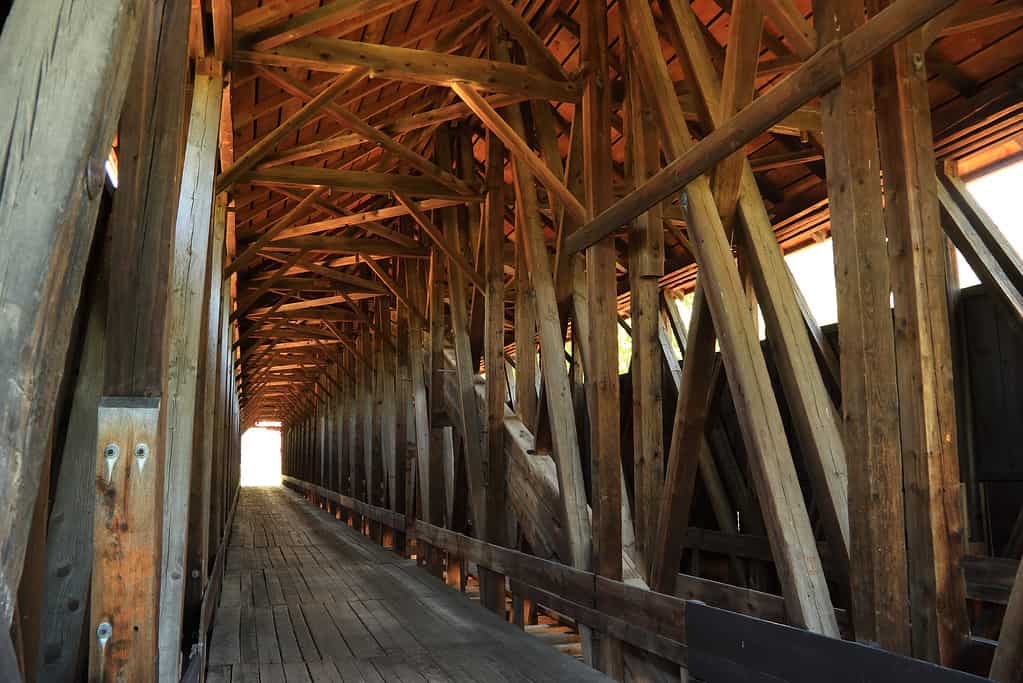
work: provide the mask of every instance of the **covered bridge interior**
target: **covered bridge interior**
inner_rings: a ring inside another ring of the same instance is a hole
[[[0,12],[0,605],[0,679],[35,681],[843,681],[922,680],[1023,682],[1023,393],[1023,260],[966,184],[1023,156],[1023,2],[1003,0],[18,0]],[[240,435],[257,424],[282,431],[282,488],[239,488]],[[828,241],[833,253],[819,281],[794,278],[785,254]],[[820,324],[807,299],[833,277],[838,324]],[[966,262],[981,284],[962,288],[959,265]]]

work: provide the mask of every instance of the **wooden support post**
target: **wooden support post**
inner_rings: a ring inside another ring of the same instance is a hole
[[[551,264],[539,218],[532,168],[516,157],[514,165],[518,214],[517,239],[522,241],[527,269],[534,294],[535,311],[543,361],[541,366],[544,382],[561,497],[561,513],[567,547],[566,556],[576,568],[588,568],[591,562],[590,551],[591,540],[589,515],[586,504],[577,430],[571,404],[571,392],[567,369],[564,362],[564,339],[561,332]],[[508,125],[521,138],[525,132],[521,112],[517,105],[507,108]]]
[[[872,66],[848,73],[838,88],[823,98],[821,107],[831,215],[837,229],[833,230],[841,360],[843,432],[848,449],[849,475],[849,517],[858,522],[851,527],[850,568],[853,625],[857,640],[876,642],[890,651],[909,655],[909,613],[902,477],[902,454],[899,441],[899,404],[894,335],[890,305],[890,277],[880,183]],[[821,43],[849,33],[864,22],[864,2],[818,1],[815,6]]]
[[[566,253],[575,253],[604,238],[650,207],[677,192],[775,123],[796,110],[806,102],[835,88],[846,74],[865,64],[874,56],[953,4],[957,0],[898,0],[851,34],[819,51],[779,84],[747,106],[721,126],[672,161],[648,181],[567,238],[565,244]],[[676,101],[673,88],[669,100]]]
[[[204,311],[205,315],[203,345],[200,349],[200,370],[198,378],[197,421],[201,419],[201,432],[197,433],[195,441],[196,460],[192,473],[192,500],[189,507],[188,550],[188,561],[186,569],[186,624],[198,617],[198,625],[204,624],[200,608],[208,584],[211,559],[215,554],[216,537],[211,534],[211,510],[214,458],[214,442],[222,427],[213,420],[216,397],[216,384],[220,362],[218,347],[221,335],[222,295],[224,284],[222,274],[225,249],[227,211],[227,196],[221,194],[215,201],[209,251],[209,263],[206,274]],[[205,652],[206,634],[200,627],[198,637],[200,651]]]
[[[152,680],[156,668],[159,579],[159,554],[154,557],[153,548],[160,546],[160,517],[153,514],[153,502],[161,496],[163,459],[156,449],[160,446],[160,398],[115,398],[103,397],[99,404],[95,469],[95,480],[98,491],[94,520],[94,551],[91,596],[91,627],[88,633],[90,656],[89,679],[97,681],[134,680]]]
[[[415,437],[414,398],[414,387],[411,366],[412,345],[416,342],[411,338],[415,323],[410,308],[399,300],[396,306],[396,342],[398,349],[395,364],[395,403],[394,407],[395,425],[395,452],[393,493],[391,503],[393,511],[406,515],[406,527],[415,519],[415,501],[414,490],[410,495],[408,488],[413,479],[411,473],[415,471],[409,467],[415,458],[412,443]],[[396,530],[394,536],[394,551],[404,558],[408,556],[406,535],[400,530]],[[399,265],[398,277],[403,278],[408,270],[407,266]]]
[[[102,250],[98,250],[95,274],[83,292],[84,322],[70,411],[47,533],[43,601],[40,618],[40,651],[36,661],[26,661],[26,666],[34,666],[34,676],[37,681],[80,679],[85,673],[80,666],[80,656],[88,602],[92,564],[92,526],[93,522],[95,453],[98,402],[102,388],[105,347],[106,306],[108,285]]]
[[[142,22],[143,3],[133,0],[84,4],[75,22],[65,22],[67,7],[61,2],[19,2],[9,10],[0,44],[0,90],[0,120],[5,122],[1,146],[9,152],[0,188],[0,235],[5,246],[0,256],[0,307],[13,313],[0,332],[0,375],[6,379],[0,392],[0,411],[7,425],[0,440],[0,537],[5,539],[0,566],[0,652],[11,652],[8,629],[12,622],[30,530],[30,524],[44,465],[43,451],[51,428],[60,377],[92,238],[104,181],[103,164],[108,155],[117,125],[116,113],[124,101]]]
[[[429,394],[430,408],[429,456],[427,468],[422,474],[430,488],[429,497],[428,521],[437,526],[444,526],[447,507],[447,491],[451,489],[446,484],[445,460],[453,457],[448,446],[452,443],[450,421],[444,409],[443,389],[445,320],[443,268],[438,250],[434,250],[428,280],[429,308],[430,390]],[[440,549],[430,548],[428,571],[440,577],[443,571],[443,553]]]
[[[586,381],[590,386],[590,454],[593,519],[593,565],[596,574],[618,581],[622,576],[622,497],[619,400],[616,253],[614,241],[604,240],[586,250],[586,277],[590,333],[586,341],[589,350],[586,367]],[[607,10],[603,4],[584,4],[581,25],[581,59],[590,69],[583,93],[583,175],[586,215],[592,218],[609,205],[612,193],[609,71],[607,49]],[[616,680],[625,680],[622,643],[603,633],[595,660],[599,669]],[[545,356],[545,365],[558,360]],[[556,320],[543,323],[558,324]]]
[[[720,165],[715,174],[715,183],[724,196],[717,196],[719,212],[726,219],[738,211],[743,260],[748,267],[759,299],[798,440],[818,501],[828,538],[834,551],[834,563],[842,582],[848,571],[849,521],[847,507],[847,471],[845,450],[838,424],[838,414],[829,396],[808,338],[791,277],[774,234],[765,206],[747,159],[737,153]],[[709,125],[716,126],[725,121],[725,107],[734,109],[752,98],[754,65],[736,66],[728,72],[729,80],[721,86],[700,29],[701,25],[688,4],[674,0],[665,0],[682,39],[693,81],[709,115]],[[739,32],[758,37],[761,23],[757,12],[750,17],[738,16],[754,24],[744,32],[741,25],[732,25]],[[757,54],[759,41],[742,49],[749,54]],[[755,319],[755,305],[750,315]]]
[[[160,398],[180,378],[168,376],[168,361],[174,252],[185,135],[188,9],[179,3],[159,2],[149,8],[127,100],[119,128],[120,186],[114,198],[111,219],[111,265],[104,392],[100,410],[90,638],[90,680],[177,678],[176,641],[172,671],[160,671],[157,648],[163,542],[164,478],[176,475],[165,429],[171,424],[170,402]],[[106,647],[97,647],[98,630],[104,622],[111,628]],[[114,460],[110,481],[103,485],[98,473],[105,471]],[[178,589],[183,578],[183,556],[177,555]],[[208,208],[202,228],[204,243],[210,233]],[[186,454],[191,448],[191,433],[184,444]],[[203,249],[199,270],[207,263]],[[174,517],[181,526],[188,518]],[[187,496],[187,470],[183,482]]]
[[[458,393],[457,398],[459,429],[461,433],[469,493],[470,511],[475,536],[486,537],[486,510],[484,478],[483,435],[478,404],[475,399],[473,380],[477,368],[473,367],[469,336],[467,301],[467,285],[462,272],[449,257],[447,261],[448,301],[451,318],[451,328],[455,351]],[[458,224],[454,208],[440,209],[445,241],[455,254],[465,257],[466,236]],[[450,170],[452,162],[450,128],[443,127],[437,132],[436,145],[436,157],[441,169]]]
[[[537,420],[538,406],[537,381],[538,361],[536,349],[536,330],[535,293],[531,284],[526,263],[525,248],[522,238],[524,217],[521,202],[517,197],[515,208],[516,229],[515,254],[515,297],[513,313],[514,317],[515,369],[515,411],[526,424],[533,426]],[[516,182],[516,195],[519,191],[519,184]]]
[[[504,149],[500,141],[492,132],[487,135],[486,200],[483,228],[485,291],[484,360],[486,371],[487,457],[489,464],[487,475],[487,523],[486,538],[492,544],[506,546],[510,544],[508,537],[507,460],[504,444],[504,415],[506,399],[506,376],[504,352],[505,324],[504,301],[504,208]],[[486,607],[503,616],[505,607],[505,576],[494,572],[481,570],[481,600]]]
[[[970,631],[963,575],[959,565],[964,549],[951,342],[946,279],[947,240],[941,228],[927,82],[922,31],[913,32],[876,59],[878,131],[885,200],[884,212],[894,309],[895,339],[904,484],[912,653],[916,657],[951,666],[958,659]]]
[[[193,432],[199,383],[197,358],[200,354],[203,304],[206,294],[208,259],[212,223],[213,183],[217,157],[223,79],[220,64],[213,64],[203,73],[198,73],[195,80],[173,244],[171,287],[168,316],[168,343],[165,446],[163,508],[163,538],[161,564],[159,629],[160,659],[159,666],[160,680],[175,683],[180,679],[181,635],[186,577],[190,488],[194,449]]]
[[[750,454],[755,482],[765,514],[788,611],[793,621],[813,631],[838,636],[838,629],[822,567],[779,412],[753,320],[743,309],[743,289],[706,177],[700,176],[686,186],[687,219],[701,273],[714,293],[705,298],[718,336],[745,443]],[[650,9],[644,3],[631,0],[625,7],[631,39],[636,46],[644,80],[659,106],[658,116],[670,157],[679,157],[693,145],[661,53]],[[679,528],[677,519],[692,501],[686,497],[669,497],[672,474],[686,474],[675,481],[687,489],[696,467],[681,468],[682,455],[673,436],[665,494],[666,503],[658,524],[659,547],[652,569],[653,589],[667,590],[678,570],[677,556],[686,524]],[[687,399],[705,403],[706,396]],[[670,97],[659,94],[670,89]]]
[[[664,480],[664,451],[662,385],[662,363],[659,345],[659,332],[661,328],[659,280],[664,270],[664,245],[662,219],[658,206],[631,222],[629,234],[629,259],[630,311],[632,330],[632,417],[633,421],[634,503],[633,516],[639,556],[644,559],[643,572],[649,580],[649,565],[646,561],[654,546]],[[644,182],[659,165],[656,122],[638,72],[630,58],[626,110],[628,154],[632,180],[636,185]],[[678,365],[673,356],[669,360]]]

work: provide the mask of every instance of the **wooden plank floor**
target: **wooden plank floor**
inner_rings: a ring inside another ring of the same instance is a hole
[[[227,556],[223,588],[210,642],[208,681],[214,682],[304,683],[323,681],[477,682],[528,681],[604,681],[611,680],[498,618],[391,551],[382,548],[286,488],[242,488]]]

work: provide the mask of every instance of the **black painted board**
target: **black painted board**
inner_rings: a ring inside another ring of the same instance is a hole
[[[831,638],[709,606],[698,602],[690,602],[686,611],[686,630],[689,648],[689,672],[707,683],[886,683],[918,681],[933,683],[979,683],[985,679],[860,644]]]

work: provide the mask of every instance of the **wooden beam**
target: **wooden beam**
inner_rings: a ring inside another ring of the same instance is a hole
[[[343,126],[352,130],[363,138],[379,145],[384,150],[430,177],[462,194],[469,195],[473,194],[473,189],[466,183],[409,148],[373,126],[351,111],[328,103],[324,108],[340,121]],[[294,79],[284,74],[267,69],[260,69],[261,75],[286,91],[310,101],[316,97],[307,88]]]
[[[188,537],[180,531],[188,526],[196,399],[199,382],[196,359],[200,352],[200,341],[213,208],[213,182],[216,170],[223,77],[221,73],[197,74],[195,78],[174,236],[168,319],[168,349],[164,456],[152,464],[164,467],[159,622],[160,656],[158,670],[162,681],[174,682],[180,679],[181,636]]]
[[[5,122],[0,144],[9,153],[0,187],[0,234],[6,246],[0,256],[0,298],[6,311],[16,311],[0,332],[0,375],[8,379],[0,391],[0,409],[8,426],[0,440],[0,534],[5,540],[5,550],[0,559],[0,622],[5,628],[0,647],[11,644],[6,635],[11,624],[44,460],[40,452],[50,433],[63,362],[71,335],[70,329],[80,291],[104,183],[103,167],[118,124],[112,113],[122,109],[144,14],[141,1],[83,3],[81,21],[65,22],[67,7],[60,2],[20,3],[9,9],[0,46],[0,90],[6,94],[0,102],[0,119]],[[94,45],[97,49],[81,52],[81,45]]]
[[[529,169],[578,221],[585,220],[586,214],[585,208],[543,161],[529,146],[521,135],[517,134],[512,125],[505,121],[473,87],[464,83],[453,83],[451,87],[475,114],[482,120],[485,125],[499,137],[518,160],[527,165]]]
[[[60,464],[46,537],[46,563],[44,575],[44,593],[40,619],[40,655],[36,661],[26,661],[26,666],[35,667],[35,680],[71,680],[81,675],[80,658],[86,615],[82,606],[88,602],[92,564],[92,524],[94,505],[94,479],[97,412],[104,374],[105,334],[108,287],[106,268],[102,268],[90,279],[82,298],[84,323],[67,428],[60,458]]]
[[[516,272],[521,281],[527,273],[534,292],[533,300],[542,357],[557,361],[541,363],[560,492],[560,515],[567,545],[565,556],[574,566],[582,568],[590,566],[591,532],[585,497],[577,428],[571,401],[571,387],[564,361],[564,345],[554,286],[552,266],[544,238],[530,165],[517,156],[513,163],[519,219],[516,226],[516,238],[522,242],[526,268]],[[509,126],[520,139],[524,134],[521,110],[513,105],[507,112]]]
[[[938,32],[938,36],[948,36],[970,31],[980,30],[995,25],[1016,20],[1023,18],[1023,3],[1018,0],[1008,0],[994,4],[970,8],[962,7],[952,20]]]
[[[424,258],[428,257],[428,249],[421,247],[405,247],[386,240],[370,238],[308,236],[279,239],[273,242],[271,246],[263,249],[271,249],[280,248],[336,254],[358,254],[368,256],[374,256]]]
[[[916,30],[875,60],[877,79],[875,90],[885,200],[884,211],[894,310],[895,344],[905,497],[905,514],[913,656],[948,666],[959,660],[970,631],[963,577],[959,567],[963,551],[962,505],[946,272],[947,240],[941,229],[926,70],[918,58],[926,50],[921,32]]]
[[[379,292],[340,294],[336,296],[323,297],[277,304],[269,308],[261,308],[250,310],[250,316],[260,316],[265,315],[272,311],[288,312],[335,305],[349,301],[357,301],[382,296]]]
[[[702,276],[714,293],[705,297],[719,341],[758,493],[774,549],[787,606],[791,617],[812,631],[838,636],[838,630],[826,582],[799,484],[753,318],[743,311],[743,288],[706,178],[700,175],[686,186],[687,222]],[[658,105],[658,116],[669,156],[678,157],[694,147],[676,99],[657,97],[659,91],[672,88],[648,5],[632,0],[624,6],[631,37],[641,63],[644,81]],[[671,497],[668,487],[676,484],[666,479],[665,504],[658,525],[659,544],[652,571],[653,588],[665,587],[668,576],[677,572],[678,562],[672,563],[682,540],[675,522],[692,500]],[[669,461],[669,476],[683,457],[673,440]],[[687,487],[690,478],[677,480]],[[706,401],[705,395],[688,400]]]
[[[732,0],[724,69],[720,90],[720,101],[717,112],[710,113],[717,126],[751,103],[755,95],[755,85],[757,74],[757,61],[761,45],[760,39],[763,34],[763,14],[757,3],[761,0]],[[712,181],[712,188],[725,228],[732,228],[740,193],[740,181],[744,167],[742,153],[736,153],[721,162],[715,171]],[[714,82],[716,76],[713,72],[705,79]],[[704,69],[699,71],[700,75],[705,75]]]
[[[226,190],[236,183],[274,148],[284,137],[312,120],[315,115],[341,93],[347,91],[369,74],[365,69],[352,69],[347,73],[337,77],[315,97],[310,100],[300,109],[267,134],[262,137],[228,168],[223,170],[217,179],[216,189],[218,193]]]
[[[396,200],[405,207],[409,214],[430,238],[441,252],[449,259],[470,282],[474,286],[482,292],[485,288],[485,283],[470,262],[451,244],[449,239],[439,230],[414,201],[395,190],[394,195]]]
[[[561,101],[578,101],[580,88],[572,81],[555,81],[523,66],[420,50],[345,40],[307,37],[269,51],[238,50],[235,59],[249,62],[341,73],[345,73],[354,67],[371,70],[377,78],[408,81],[428,85],[450,86],[460,82],[485,91]]]
[[[936,189],[942,212],[942,222],[949,237],[968,262],[981,281],[997,293],[1013,314],[1023,320],[1023,264],[1005,237],[987,214],[971,196],[963,183],[957,178],[942,174]]]
[[[224,326],[223,319],[229,312],[221,305],[225,289],[222,274],[226,251],[227,195],[221,194],[215,199],[209,250],[209,259],[204,286],[203,334],[199,354],[200,359],[197,392],[197,424],[200,429],[195,438],[196,460],[193,467],[192,488],[193,499],[189,506],[188,542],[188,559],[186,570],[185,622],[182,627],[187,631],[195,622],[199,624],[198,643],[200,650],[206,652],[209,633],[203,626],[208,613],[212,610],[211,598],[220,578],[210,570],[217,546],[216,530],[213,529],[211,503],[213,499],[215,450],[214,445],[221,436],[223,426],[214,419],[215,413],[218,375],[222,361],[218,353]]]
[[[213,53],[214,58],[221,64],[230,64],[232,60],[234,43],[233,9],[231,0],[211,0],[211,8],[214,46]]]
[[[457,418],[462,436],[463,455],[469,498],[469,515],[477,534],[484,535],[487,529],[484,475],[483,433],[478,403],[475,399],[473,380],[477,368],[473,366],[469,340],[469,328],[467,304],[467,286],[462,269],[449,258],[447,263],[448,303],[451,329],[456,361],[455,366],[458,391],[456,395]],[[454,209],[450,208],[439,211],[446,240],[452,253],[465,257],[465,241],[467,237],[459,227]],[[444,170],[452,168],[452,139],[449,128],[443,128],[438,131],[435,143],[435,158]]]
[[[286,214],[270,226],[250,245],[230,262],[225,269],[223,277],[227,278],[239,271],[250,263],[257,257],[261,249],[283,232],[309,210],[316,201],[326,192],[326,188],[315,188]]]
[[[378,264],[371,260],[363,261],[380,280],[389,291],[403,304],[408,308],[419,321],[425,324],[427,321],[425,316],[418,306]]]
[[[593,567],[597,575],[614,580],[622,579],[622,470],[620,444],[620,407],[619,402],[616,249],[613,241],[604,241],[590,247],[586,253],[586,277],[590,331],[587,339],[586,382],[592,386],[589,392],[591,481],[593,506]],[[582,7],[580,60],[589,66],[582,99],[583,169],[586,217],[595,216],[609,204],[612,193],[612,174],[607,9],[604,3],[588,3]],[[595,661],[597,668],[616,680],[625,680],[622,642],[605,635],[601,640]],[[546,355],[544,363],[558,362]],[[544,321],[548,326],[559,321]]]
[[[952,4],[957,0],[898,0],[849,35],[830,43],[775,87],[758,98],[666,166],[646,183],[629,194],[568,238],[565,247],[568,253],[575,253],[606,237],[650,207],[677,192],[785,116],[793,112],[809,100],[836,87],[842,79],[842,74],[851,72]]]
[[[487,200],[484,208],[483,239],[484,273],[486,284],[484,304],[484,360],[486,371],[486,420],[487,428],[486,453],[489,464],[487,499],[487,541],[497,545],[512,545],[508,535],[507,460],[504,443],[504,417],[506,398],[506,374],[504,350],[505,326],[504,295],[505,291],[504,274],[504,169],[505,155],[501,142],[492,132],[487,135],[486,176]],[[490,573],[481,593],[481,600],[486,607],[503,616],[505,607],[504,575]]]
[[[849,520],[847,509],[847,468],[845,450],[838,422],[838,413],[829,396],[806,332],[806,326],[790,276],[748,161],[739,152],[737,168],[719,167],[717,174],[736,172],[736,193],[725,198],[736,203],[718,209],[721,214],[737,209],[741,219],[739,234],[768,332],[768,338],[776,346],[775,359],[797,437],[817,498],[828,538],[834,549],[834,565],[843,578],[848,572]],[[722,108],[726,102],[709,54],[697,39],[699,22],[688,4],[673,1],[670,15],[678,25],[696,88],[710,115],[712,126],[726,120]],[[752,97],[751,80],[746,95]],[[753,73],[747,70],[747,77],[752,79]]]
[[[810,58],[817,50],[817,36],[814,29],[796,7],[791,0],[758,0],[765,14],[790,44],[794,53],[804,60]]]
[[[270,290],[275,284],[279,282],[292,266],[294,266],[305,254],[306,250],[298,250],[273,273],[270,278],[264,280],[256,290],[250,294],[243,300],[239,302],[236,309],[231,312],[229,320],[232,321],[242,318],[261,296]]]
[[[388,12],[395,11],[406,5],[411,4],[412,0],[393,0],[382,2],[378,0],[335,0],[324,5],[300,13],[286,21],[252,33],[242,38],[242,43],[247,49],[268,50],[336,26],[356,18],[383,5]]]
[[[341,227],[354,226],[364,226],[367,222],[384,220],[409,215],[408,207],[401,205],[365,211],[357,213],[343,214],[335,218],[318,221],[288,228],[278,233],[277,237],[281,239],[331,231]],[[418,202],[417,206],[424,211],[459,205],[472,200],[467,199],[429,199]],[[400,242],[410,246],[416,244],[415,240],[408,238]]]
[[[426,177],[383,173],[296,166],[282,167],[251,171],[242,176],[242,182],[290,187],[324,187],[339,191],[379,194],[386,194],[397,191],[413,196],[447,198],[465,198],[471,196],[455,191]]]
[[[832,219],[845,229],[833,231],[836,283],[839,315],[843,430],[848,453],[849,475],[849,517],[857,522],[850,529],[850,578],[854,629],[858,639],[876,642],[889,651],[909,655],[909,609],[902,478],[902,454],[899,442],[899,396],[893,328],[890,305],[890,277],[883,215],[872,67],[867,66],[846,75],[839,88],[825,96],[822,105],[829,198]],[[866,16],[863,1],[819,0],[815,6],[822,41],[841,39],[861,29]]]
[[[568,77],[559,60],[554,56],[524,16],[506,0],[483,0],[486,6],[500,22],[501,26],[511,34],[521,46],[526,55],[526,60],[528,64],[553,80],[567,81]]]
[[[631,222],[628,241],[629,257],[630,317],[633,330],[631,368],[632,384],[634,519],[636,536],[646,575],[649,581],[649,559],[656,539],[656,529],[664,482],[664,451],[662,381],[662,362],[658,348],[659,312],[660,295],[658,281],[664,271],[664,242],[661,213],[658,205]],[[626,125],[627,158],[631,159],[629,177],[634,185],[640,184],[659,168],[659,151],[654,113],[633,60],[629,59],[627,76]]]
[[[161,2],[148,7],[139,58],[135,60],[118,134],[120,155],[119,184],[109,221],[111,240],[105,379],[98,415],[99,443],[94,453],[97,478],[89,636],[89,678],[100,682],[122,679],[157,679],[159,599],[162,547],[163,488],[165,475],[167,403],[161,400],[169,379],[167,373],[172,258],[186,135],[188,10],[181,3]],[[98,647],[97,632],[103,622],[111,628],[105,647]],[[146,444],[141,458],[135,455],[137,444]],[[108,453],[107,444],[115,444],[114,453]]]

